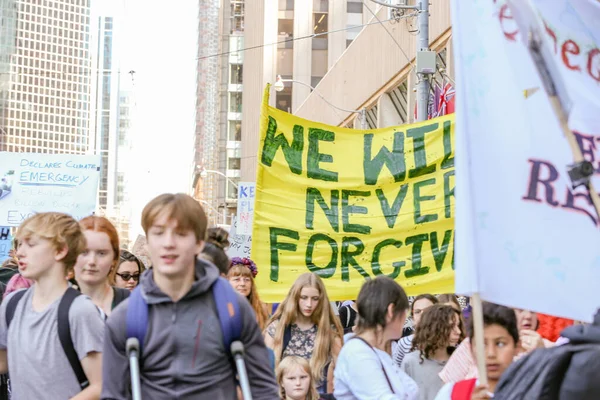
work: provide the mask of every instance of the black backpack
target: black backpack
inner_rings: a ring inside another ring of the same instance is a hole
[[[594,325],[574,326],[564,329],[562,335],[570,340],[570,343],[545,349],[538,349],[514,363],[506,370],[496,388],[493,400],[585,400],[600,399],[600,314],[596,314]]]

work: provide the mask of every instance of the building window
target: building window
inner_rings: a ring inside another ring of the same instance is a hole
[[[329,0],[313,0],[313,10],[316,12],[328,12],[329,6]],[[302,0],[305,1],[309,1],[307,0]],[[340,1],[338,0],[333,0],[336,1]]]
[[[282,11],[293,11],[294,9],[294,0],[279,0],[279,10]],[[301,0],[304,1],[309,1],[307,0]]]
[[[243,65],[231,65],[231,84],[242,84],[243,82]]]
[[[292,105],[292,89],[287,86],[280,92],[276,92],[276,108],[286,112],[291,113]]]
[[[318,37],[327,39],[327,35],[326,33],[328,29],[328,14],[326,13],[314,13],[314,33],[317,34],[322,34]]]
[[[228,169],[231,170],[239,170],[241,167],[241,158],[233,158],[233,157],[228,159]]]
[[[227,184],[227,198],[231,200],[236,200],[238,196],[238,189],[231,183],[233,182],[228,181]]]
[[[229,121],[229,127],[228,140],[233,141],[241,141],[241,121]]]
[[[241,113],[242,111],[242,93],[240,92],[231,92],[230,95],[230,106],[229,108],[230,112]]]
[[[362,14],[363,10],[363,6],[362,2],[356,2],[349,0],[347,3],[347,13],[353,13]]]
[[[284,48],[293,49],[293,19],[278,19],[278,48]]]

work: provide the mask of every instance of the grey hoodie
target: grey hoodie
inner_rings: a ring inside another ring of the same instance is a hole
[[[210,287],[219,276],[219,271],[214,265],[199,259],[196,264],[196,280],[188,293],[175,303],[155,285],[152,269],[144,272],[141,281],[142,294],[149,305],[149,322],[143,349],[141,372],[142,398],[155,400],[188,399],[236,400],[235,369],[224,347],[220,324]],[[130,378],[129,363],[126,354],[126,319],[128,299],[113,310],[106,324],[105,343],[103,358],[103,378],[102,399],[130,399]],[[243,322],[243,331],[241,339],[245,347],[246,367],[254,400],[279,399],[278,388],[260,330],[256,322],[255,315],[248,301],[240,295],[239,301]]]

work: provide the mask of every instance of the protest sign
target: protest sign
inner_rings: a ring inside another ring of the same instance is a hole
[[[95,210],[100,170],[100,156],[80,155],[0,152],[0,226],[18,226],[27,218],[37,212],[47,212],[51,211],[67,213],[79,219],[92,214]]]
[[[237,217],[234,217],[232,223],[231,227],[229,231],[229,239],[230,245],[226,252],[229,258],[239,257],[242,258],[250,258],[252,239],[252,235],[245,235],[238,233],[238,226]]]
[[[314,272],[324,279],[331,300],[355,299],[364,280],[381,275],[390,276],[404,286],[409,294],[453,292],[454,189],[453,116],[447,116],[416,124],[375,130],[362,131],[330,126],[302,119],[268,106],[266,92],[262,110],[252,245],[252,258],[261,270],[256,279],[263,300],[274,303],[282,300],[297,277],[304,272]]]
[[[599,218],[585,186],[574,188],[567,172],[575,157],[560,126],[524,40],[536,36],[519,30],[513,10],[520,12],[523,1],[452,1],[452,10],[457,90],[457,153],[456,292],[463,294],[479,293],[483,300],[579,320],[590,320],[600,304],[600,294],[596,287],[600,279]],[[600,140],[600,52],[597,39],[600,35],[600,9],[597,2],[581,0],[548,2],[533,0],[541,19],[541,37],[549,50],[551,67],[565,83],[570,127],[585,158],[593,164],[595,190],[599,190],[600,156],[597,145]]]
[[[0,227],[0,264],[9,257],[9,252],[12,246],[12,237],[10,233],[10,227]]]
[[[238,222],[237,229],[237,233],[244,235],[251,235],[253,222],[254,205],[256,190],[254,182],[240,182],[238,189],[238,197],[237,218]]]

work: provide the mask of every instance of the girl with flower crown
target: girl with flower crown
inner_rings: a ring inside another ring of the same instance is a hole
[[[235,257],[231,259],[230,267],[227,276],[227,278],[236,291],[247,298],[255,312],[258,324],[261,330],[264,330],[266,322],[269,316],[267,306],[260,299],[254,282],[254,278],[258,272],[256,264],[251,259],[247,258]]]

